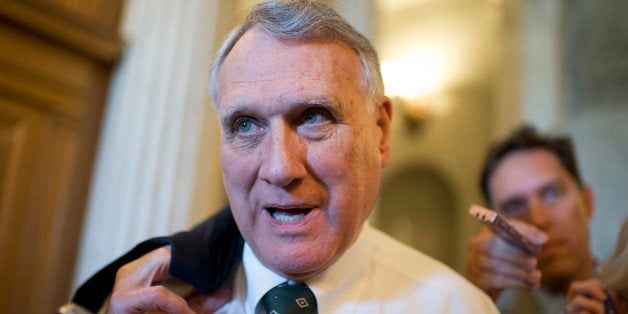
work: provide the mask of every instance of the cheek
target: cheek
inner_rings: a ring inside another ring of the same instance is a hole
[[[570,201],[563,206],[560,210],[555,212],[554,217],[554,227],[559,229],[564,236],[570,238],[573,243],[579,246],[587,241],[588,235],[588,220],[584,208],[577,201]]]
[[[234,153],[230,152],[229,148],[221,148],[221,163],[223,178],[223,182],[227,191],[237,192],[248,187],[254,178],[255,169],[256,165],[252,162]]]
[[[358,136],[352,136],[340,141],[336,141],[333,145],[329,145],[324,149],[310,155],[310,165],[316,176],[320,179],[330,192],[330,200],[339,211],[351,209],[352,213],[343,217],[361,221],[367,217],[375,202],[378,190],[381,167],[379,152],[379,148],[366,138]],[[364,215],[357,215],[360,211]],[[344,213],[336,213],[340,216]],[[318,150],[310,150],[313,152]]]
[[[586,210],[583,206],[583,204],[577,200],[574,199],[567,204],[562,217],[565,222],[570,222],[571,227],[579,227],[586,226],[588,222],[588,218]]]
[[[318,177],[331,187],[338,186],[349,188],[359,186],[367,173],[372,172],[367,169],[372,168],[373,158],[370,147],[366,147],[364,140],[356,136],[344,136],[337,139],[320,145],[310,147],[308,157],[309,163],[312,170]]]
[[[221,148],[221,153],[220,155],[222,172],[223,176],[223,181],[225,185],[226,186],[230,186],[232,180],[230,179],[234,177],[235,168],[233,162],[231,162],[230,154],[226,153],[224,148]],[[230,160],[230,163],[225,161]]]

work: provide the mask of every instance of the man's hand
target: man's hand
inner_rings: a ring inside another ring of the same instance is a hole
[[[608,296],[607,293],[607,287],[598,279],[588,279],[590,280],[576,281],[570,285],[567,296],[567,313],[598,313],[602,314],[605,313],[605,308],[603,303]]]
[[[541,273],[537,264],[537,256],[530,255],[523,249],[501,238],[484,227],[480,234],[472,238],[469,242],[467,260],[467,278],[485,292],[495,301],[504,289],[532,290],[540,287],[541,279]],[[535,245],[542,246],[547,240],[546,234],[533,226],[520,221],[508,220],[521,234],[525,236]]]
[[[196,292],[185,299],[164,287],[159,285],[167,276],[171,258],[171,250],[167,247],[163,247],[153,251],[130,263],[125,265],[118,270],[107,313],[111,314],[152,313],[171,313],[176,314],[199,313],[213,313],[231,300],[231,283],[227,282],[218,290],[207,295]]]
[[[108,310],[108,314],[122,314],[141,313],[152,311],[181,314],[194,313],[187,303],[186,300],[162,286],[157,285],[167,277],[171,257],[171,253],[169,247],[161,247],[122,267],[117,272],[114,286]]]

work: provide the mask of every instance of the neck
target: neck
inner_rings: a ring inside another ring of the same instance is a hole
[[[550,278],[546,278],[547,280],[543,282],[543,286],[548,290],[554,293],[567,294],[567,293],[572,282],[577,281],[585,280],[596,276],[595,270],[596,262],[589,256],[583,260],[577,268],[576,272],[570,275],[566,274],[562,277]]]
[[[574,279],[574,281],[578,280],[582,280],[589,279],[589,278],[597,276],[596,266],[597,264],[595,260],[590,256],[592,255],[588,255],[587,259],[580,265],[579,270],[579,271]]]

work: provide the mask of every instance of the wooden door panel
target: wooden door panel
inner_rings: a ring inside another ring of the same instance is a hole
[[[74,251],[81,223],[80,198],[73,194],[85,173],[80,173],[84,168],[80,166],[79,158],[85,158],[80,146],[82,139],[78,121],[53,112],[47,112],[37,107],[18,101],[30,99],[26,97],[3,98],[2,95],[19,95],[19,90],[12,93],[0,93],[0,133],[3,161],[0,173],[2,228],[0,232],[0,250],[4,252],[0,268],[0,276],[3,280],[0,290],[4,299],[0,304],[0,313],[35,313],[42,312],[39,306],[45,304],[55,307],[67,297],[74,261]],[[60,288],[59,282],[67,282]]]
[[[119,12],[121,1],[106,1],[2,0],[0,4],[0,103],[0,253],[0,313],[53,313],[68,297],[90,179],[92,165],[109,78],[120,48],[117,38],[117,13],[112,17],[111,12]],[[104,6],[103,15],[97,14]]]
[[[28,194],[29,182],[28,177],[31,172],[35,153],[36,136],[42,117],[34,110],[17,105],[6,99],[0,98],[0,154],[2,161],[0,168],[0,249],[2,255],[0,262],[0,278],[2,278],[0,286],[0,311],[4,313],[10,313],[7,307],[12,291],[16,285],[15,270],[19,261],[21,240],[27,212],[23,210],[28,202]]]
[[[91,72],[94,65],[83,56],[54,45],[46,44],[35,37],[23,33],[9,24],[3,23],[0,19],[0,37],[2,41],[0,45],[0,74],[0,82],[5,88],[5,93],[10,93],[10,97],[21,98],[21,105],[36,107],[51,112],[57,112],[81,120],[85,105],[80,98],[82,93],[89,89]]]

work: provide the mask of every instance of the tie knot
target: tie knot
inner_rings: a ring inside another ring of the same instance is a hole
[[[292,281],[288,281],[278,285],[267,292],[260,300],[256,307],[255,312],[257,314],[290,314],[305,313],[314,314],[318,313],[317,308],[317,302],[313,293],[307,285]]]

